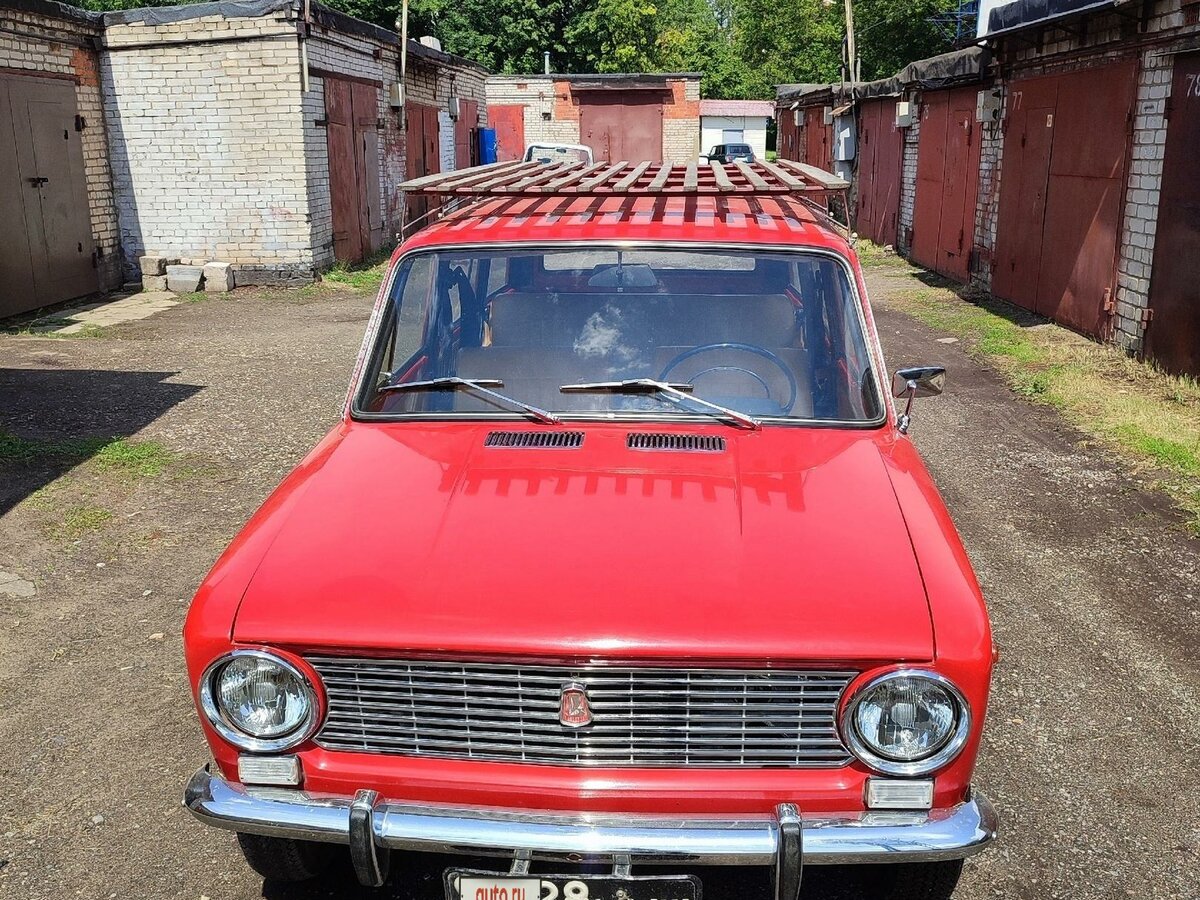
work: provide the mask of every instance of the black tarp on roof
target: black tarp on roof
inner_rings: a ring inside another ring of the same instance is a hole
[[[987,24],[987,30],[983,37],[989,37],[1035,25],[1043,24],[1067,17],[1089,12],[1103,12],[1133,0],[1014,0],[990,11]]]
[[[777,86],[777,104],[790,104],[798,102],[802,106],[816,105],[830,101],[839,85],[829,84],[821,84],[802,83],[798,84],[786,84]]]

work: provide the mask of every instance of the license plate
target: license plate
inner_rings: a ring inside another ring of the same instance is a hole
[[[614,876],[581,874],[559,875],[511,875],[472,870],[448,869],[445,874],[446,900],[701,900],[700,880],[693,876]]]

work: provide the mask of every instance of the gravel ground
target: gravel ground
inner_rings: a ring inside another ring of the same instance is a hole
[[[103,337],[62,340],[0,335],[0,427],[30,438],[58,439],[117,434],[161,442],[171,454],[158,474],[142,474],[54,456],[0,465],[0,748],[0,895],[27,898],[287,898],[380,896],[354,887],[347,865],[302,890],[263,883],[243,863],[231,836],[197,825],[178,806],[182,783],[207,756],[187,691],[179,635],[188,598],[216,556],[270,489],[336,419],[371,299],[353,292],[310,291],[183,304],[148,320],[107,330]],[[911,287],[910,276],[876,272],[873,277],[880,327],[890,364],[945,361],[951,391],[917,408],[913,432],[956,518],[986,591],[1002,653],[977,781],[1003,813],[1004,836],[995,849],[968,864],[957,898],[1200,898],[1200,805],[1187,798],[1200,777],[1196,716],[1200,706],[1198,541],[1188,536],[1170,505],[1054,415],[1016,399],[1000,381],[922,325],[886,308],[887,291]],[[437,900],[444,858],[408,859],[382,896]],[[707,898],[767,896],[765,872],[701,871]],[[845,874],[827,870],[806,881],[809,898],[843,896]]]

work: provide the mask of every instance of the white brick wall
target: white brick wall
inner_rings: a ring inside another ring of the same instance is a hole
[[[920,124],[920,116],[916,115],[912,125],[903,129],[903,154],[900,193],[900,210],[897,243],[899,252],[907,253],[910,248],[910,237],[912,232],[917,174],[918,148]]]
[[[1144,327],[1143,316],[1148,305],[1167,123],[1165,115],[1172,82],[1172,57],[1147,54],[1143,58],[1138,80],[1133,136],[1133,150],[1127,180],[1118,272],[1113,339],[1127,350],[1140,350]]]
[[[109,24],[101,70],[123,249],[129,263],[147,253],[232,262],[242,281],[255,280],[243,274],[258,271],[301,274],[313,266],[303,133],[300,55],[294,23],[281,16],[230,20],[213,16],[166,24]],[[241,41],[204,42],[237,36]]]
[[[1000,179],[1004,136],[1001,122],[980,124],[980,166],[975,221],[974,245],[979,255],[979,263],[972,272],[972,280],[985,289],[990,289],[992,271],[991,266],[995,251]]]

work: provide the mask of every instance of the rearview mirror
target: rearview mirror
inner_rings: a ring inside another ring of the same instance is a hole
[[[940,366],[920,366],[900,369],[896,371],[893,381],[893,395],[898,398],[905,396],[911,391],[913,395],[919,397],[940,395],[944,391],[946,369]]]
[[[893,381],[893,395],[898,398],[908,397],[904,412],[898,417],[897,428],[902,433],[907,433],[911,422],[911,413],[913,398],[920,396],[936,396],[944,391],[946,369],[941,366],[920,366],[900,369],[896,371]]]

